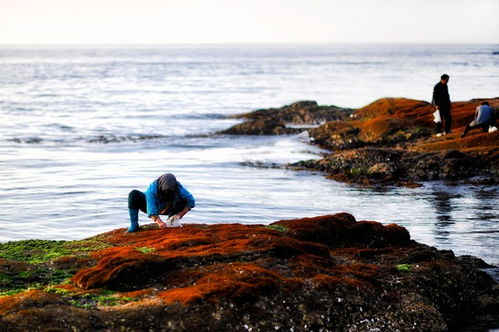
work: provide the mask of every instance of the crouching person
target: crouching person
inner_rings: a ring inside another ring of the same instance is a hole
[[[487,101],[483,101],[481,105],[477,107],[474,120],[469,124],[465,128],[461,136],[461,137],[465,137],[470,130],[476,128],[481,128],[483,132],[488,132],[489,128],[495,126],[495,113],[494,109],[492,109]]]
[[[146,191],[142,192],[137,190],[133,190],[129,193],[128,202],[130,221],[130,226],[126,232],[134,232],[139,229],[138,218],[139,210],[145,213],[161,228],[182,226],[179,220],[189,211],[196,206],[194,198],[188,190],[183,187],[181,183],[177,181],[175,176],[171,173],[167,173],[162,175],[151,183]],[[167,215],[168,219],[166,223],[161,219],[160,215]]]

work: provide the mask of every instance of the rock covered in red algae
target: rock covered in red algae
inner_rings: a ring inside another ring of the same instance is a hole
[[[278,221],[267,226],[261,225],[222,224],[216,225],[191,224],[182,228],[162,229],[147,226],[137,233],[126,234],[120,229],[93,237],[110,247],[95,251],[78,265],[79,258],[55,260],[53,265],[74,263],[79,266],[70,284],[52,286],[0,298],[0,330],[24,331],[29,330],[178,330],[182,331],[205,330],[310,330],[341,331],[391,330],[444,331],[462,326],[468,321],[480,318],[480,322],[490,324],[498,317],[499,291],[497,283],[475,266],[478,259],[457,259],[451,251],[443,251],[412,241],[406,229],[397,225],[385,225],[370,221],[356,221],[351,214],[342,213],[320,217]]]
[[[367,184],[401,184],[432,180],[463,180],[478,176],[487,178],[486,183],[496,183],[499,176],[499,132],[485,133],[477,130],[471,131],[465,139],[460,137],[464,127],[473,119],[476,107],[484,100],[472,100],[468,102],[456,102],[452,104],[453,133],[440,137],[433,136],[433,107],[427,102],[402,98],[383,98],[355,111],[349,119],[329,122],[308,131],[315,143],[334,152],[322,159],[297,162],[292,167],[302,167],[324,171],[334,180]],[[499,98],[488,100],[492,107],[499,108]]]
[[[465,139],[460,137],[464,128],[474,118],[475,110],[485,99],[475,99],[470,101],[452,103],[453,133],[440,137],[434,137],[433,107],[428,102],[403,98],[383,98],[356,110],[331,106],[321,106],[313,101],[302,101],[277,109],[273,108],[254,111],[236,116],[247,120],[219,133],[237,135],[275,135],[294,134],[307,130],[312,142],[332,152],[321,159],[302,161],[289,165],[290,168],[321,170],[326,172],[331,179],[369,185],[377,185],[392,184],[410,186],[422,181],[442,180],[461,181],[474,178],[470,183],[497,183],[499,176],[499,132],[481,134],[478,130],[471,131]],[[499,98],[487,99],[492,107],[499,109]],[[322,125],[312,128],[290,126],[288,124],[301,125]]]

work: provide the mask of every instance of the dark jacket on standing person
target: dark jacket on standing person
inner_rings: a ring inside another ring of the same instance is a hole
[[[450,98],[447,85],[440,82],[438,82],[435,86],[433,90],[433,94],[432,103],[433,106],[438,106],[440,110],[441,109],[450,110],[451,106]]]

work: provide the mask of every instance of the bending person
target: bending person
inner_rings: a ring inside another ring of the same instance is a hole
[[[494,109],[492,109],[487,101],[483,101],[481,105],[476,108],[475,117],[473,121],[465,127],[461,137],[465,137],[469,130],[476,128],[481,128],[484,133],[488,131],[490,126],[495,126],[495,113]]]
[[[133,190],[129,193],[128,202],[130,221],[130,226],[126,232],[134,232],[139,229],[138,218],[138,214],[139,210],[147,214],[161,229],[170,226],[180,226],[179,220],[189,211],[195,206],[195,199],[188,190],[183,187],[181,183],[177,181],[175,176],[171,173],[167,173],[162,175],[156,180],[151,183],[146,191],[142,192],[137,190]],[[160,215],[168,215],[169,226],[160,218]]]

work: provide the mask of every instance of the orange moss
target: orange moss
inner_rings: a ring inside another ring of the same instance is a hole
[[[357,244],[376,247],[394,245],[407,245],[410,239],[409,234],[405,228],[392,226],[387,227],[377,222],[371,222],[363,221],[357,223],[352,215],[345,213],[311,218],[304,218],[300,219],[279,221],[275,223],[283,226],[289,229],[289,235],[303,241],[316,242],[326,244],[333,247]]]
[[[207,226],[201,225],[188,225],[181,229],[157,229],[145,230],[132,235],[113,232],[102,235],[100,239],[111,242],[116,246],[92,253],[98,264],[91,268],[80,270],[72,279],[75,284],[85,289],[103,287],[122,291],[127,296],[160,300],[167,304],[177,303],[188,304],[200,301],[213,303],[225,299],[248,301],[253,298],[276,291],[301,291],[310,280],[320,287],[338,287],[372,289],[379,272],[379,266],[357,261],[359,251],[370,247],[385,247],[395,244],[401,246],[407,245],[409,236],[405,228],[395,225],[384,225],[371,221],[357,222],[352,215],[345,213],[324,216],[280,221],[273,224],[282,226],[283,231],[272,230],[261,225],[228,224]],[[349,246],[356,244],[356,248],[346,248],[341,257],[337,256],[340,252],[329,251],[334,247]],[[135,248],[155,248],[150,252],[141,252]],[[156,285],[161,285],[165,290],[157,294]]]
[[[313,275],[323,273],[329,273],[333,269],[335,265],[333,261],[331,261],[330,257],[325,258],[312,255],[302,255],[295,257],[291,258],[288,263],[293,276],[301,278],[308,278]]]
[[[361,120],[370,119],[382,116],[395,118],[398,117],[402,117],[418,121],[428,121],[429,115],[431,116],[432,108],[429,103],[422,101],[403,98],[381,98],[368,105],[357,110],[354,114],[354,118]]]
[[[340,232],[355,223],[355,219],[352,215],[345,213],[339,213],[339,214],[320,216],[321,217],[306,218],[287,220],[281,220],[271,224],[272,225],[280,225],[285,227],[289,230],[288,234],[299,239],[307,239],[316,235],[322,234],[326,236],[328,235],[322,232],[328,232],[328,228],[334,228],[335,231]]]
[[[416,305],[444,298],[443,308],[447,306],[450,294],[458,305],[469,302],[468,294],[478,294],[491,285],[486,279],[478,280],[468,266],[460,264],[451,252],[445,252],[409,241],[409,236],[405,228],[395,225],[384,225],[371,221],[357,221],[350,214],[342,213],[334,215],[278,221],[274,230],[260,225],[188,225],[180,230],[146,229],[135,234],[112,232],[99,236],[101,241],[110,240],[115,246],[93,253],[95,267],[79,270],[73,279],[76,285],[57,285],[52,294],[37,290],[0,299],[0,328],[26,330],[34,324],[50,328],[76,326],[86,330],[103,329],[127,329],[139,330],[168,328],[186,330],[199,330],[207,326],[210,330],[239,329],[239,323],[250,316],[256,321],[271,321],[290,322],[301,329],[322,322],[314,318],[329,315],[334,323],[361,307],[365,309],[365,313],[374,317],[377,313],[404,307],[404,302],[394,294],[402,292],[417,300]],[[101,307],[99,297],[116,299],[116,305]],[[295,318],[302,315],[313,318],[297,326]],[[404,272],[397,270],[397,264],[410,264],[411,268]],[[175,317],[183,317],[179,326],[175,325]],[[476,287],[467,293],[467,284]],[[155,247],[153,251],[136,249]],[[267,329],[269,325],[263,324],[257,328]],[[216,318],[205,321],[203,316]],[[79,306],[71,305],[72,301],[77,301]],[[119,292],[110,294],[109,289]]]
[[[93,256],[100,259],[97,265],[91,268],[80,270],[76,275],[71,278],[73,282],[80,287],[87,288],[101,287],[110,281],[114,281],[131,267],[138,269],[142,266],[156,266],[162,264],[162,259],[158,256],[141,253],[132,248],[115,247],[107,249],[94,253]]]
[[[433,116],[434,108],[427,102],[402,98],[382,98],[370,104],[355,111],[351,120],[340,121],[327,123],[317,129],[312,131],[313,135],[323,139],[325,136],[330,137],[333,141],[344,136],[349,138],[357,137],[366,142],[373,142],[381,140],[387,136],[394,134],[400,130],[404,131],[412,127],[421,127],[434,128]],[[476,107],[479,106],[482,100],[470,100],[472,101],[456,102],[452,103],[453,128],[456,133],[461,131],[474,117]],[[499,107],[499,98],[489,99],[492,107]],[[457,139],[459,134],[454,135]]]
[[[387,136],[395,133],[400,130],[405,130],[415,125],[416,124],[413,120],[409,120],[404,118],[396,118],[379,117],[367,120],[362,122],[358,122],[358,127],[361,129],[359,137],[366,142],[374,142],[382,139]]]
[[[4,315],[8,313],[18,312],[19,311],[34,307],[42,307],[51,304],[61,304],[64,302],[60,298],[52,294],[50,294],[40,290],[30,290],[13,296],[5,297],[0,298],[0,315]]]
[[[101,287],[105,285],[109,287],[122,287],[115,284],[121,279],[135,280],[134,271],[153,276],[159,273],[173,273],[179,265],[183,266],[188,265],[193,261],[216,261],[224,257],[228,259],[242,255],[262,255],[266,254],[278,257],[287,257],[308,252],[312,254],[326,256],[328,255],[328,249],[320,244],[301,242],[295,239],[283,237],[280,232],[261,226],[231,225],[214,225],[208,229],[203,229],[196,226],[186,226],[180,231],[173,231],[169,233],[159,230],[154,233],[147,231],[149,238],[142,236],[134,236],[133,242],[119,234],[107,234],[116,245],[119,239],[124,239],[125,243],[134,247],[112,247],[93,253],[92,256],[98,261],[98,265],[80,271],[73,277],[72,281],[81,287],[86,288]],[[155,250],[149,253],[138,252],[135,247],[155,248]],[[155,233],[162,234],[161,238]],[[146,281],[148,276],[143,276]],[[192,233],[188,231],[192,228]]]
[[[153,294],[154,292],[154,290],[150,288],[140,290],[127,292],[123,292],[119,295],[122,297],[128,297],[136,299],[141,299]]]
[[[399,98],[382,98],[358,110],[354,114],[354,118],[358,120],[353,122],[355,126],[361,129],[360,137],[366,142],[375,141],[380,139],[387,135],[392,134],[398,130],[403,130],[413,126],[434,127],[433,116],[434,109],[430,104],[422,101]],[[471,100],[473,101],[457,102],[452,103],[453,128],[456,130],[465,126],[474,118],[476,107],[480,105],[481,100]],[[494,99],[491,101],[493,105],[499,104],[499,100]]]
[[[329,249],[323,244],[331,244],[331,238],[334,245],[355,239],[359,241],[374,238],[379,242],[393,236],[399,237],[404,228],[392,225],[387,227],[375,222],[356,222],[354,217],[344,212],[336,215],[280,221],[276,223],[287,228],[286,232],[275,231],[262,226],[230,225],[214,225],[209,227],[187,226],[180,230],[175,230],[169,233],[163,230],[145,231],[148,235],[133,236],[133,240],[121,234],[109,233],[105,236],[116,245],[120,239],[132,247],[112,247],[94,253],[93,257],[98,260],[98,264],[91,268],[79,271],[72,279],[74,283],[83,288],[106,287],[122,289],[135,288],[145,288],[153,279],[167,285],[170,289],[161,294],[167,301],[188,303],[201,298],[209,298],[231,294],[236,297],[250,296],[250,289],[258,289],[281,283],[287,284],[281,275],[253,264],[233,263],[237,257],[267,257],[290,259],[290,268],[288,277],[299,283],[302,278],[312,276],[317,273],[338,273],[361,277],[368,277],[359,270],[336,270],[329,257]],[[134,247],[153,247],[157,250],[150,253],[139,252]],[[203,266],[192,265],[192,262],[204,262]],[[221,260],[228,260],[227,264],[215,264]],[[163,273],[165,277],[158,279]],[[209,265],[211,260],[215,265]]]
[[[265,290],[269,291],[274,288],[279,286],[279,281],[283,282],[284,280],[279,274],[270,270],[252,264],[242,263],[230,263],[217,265],[210,267],[210,271],[205,273],[197,280],[193,286],[180,288],[171,289],[161,293],[157,296],[164,299],[167,303],[180,302],[185,304],[194,302],[202,299],[211,302],[216,302],[222,299],[230,298],[237,299],[255,296]]]
[[[193,266],[195,267],[184,268],[178,271],[173,272],[167,275],[159,281],[164,285],[168,285],[168,288],[181,288],[188,287],[196,283],[196,281],[202,277],[210,267],[203,267]]]
[[[461,138],[457,135],[451,139],[423,142],[413,147],[413,150],[421,152],[433,152],[437,151],[460,150],[464,151],[465,150],[472,151],[487,148],[488,151],[491,147],[495,149],[499,148],[499,131],[491,133],[481,133],[481,131],[477,131],[475,132],[471,132],[467,137]]]
[[[351,278],[360,279],[367,279],[374,278],[377,273],[379,268],[377,265],[371,264],[357,263],[346,265],[339,265],[333,270],[335,274],[340,274]]]

